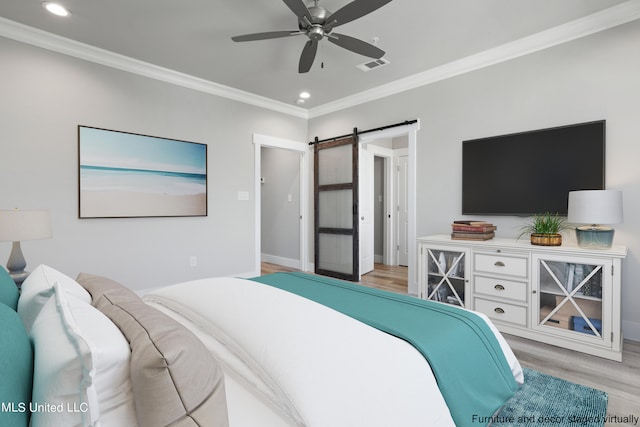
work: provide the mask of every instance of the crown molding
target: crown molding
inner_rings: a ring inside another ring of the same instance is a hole
[[[513,59],[577,39],[633,21],[640,18],[640,0],[629,0],[629,1],[536,34],[436,67],[344,98],[309,109],[310,119],[416,88]]]
[[[79,42],[0,17],[0,36],[98,64],[202,92],[305,119],[308,119],[308,110],[287,104],[254,94],[162,67]]]

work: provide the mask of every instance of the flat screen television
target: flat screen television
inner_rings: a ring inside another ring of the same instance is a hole
[[[547,212],[567,215],[568,191],[579,190],[605,189],[605,120],[478,139],[462,141],[462,214],[477,215],[506,215],[525,216]]]

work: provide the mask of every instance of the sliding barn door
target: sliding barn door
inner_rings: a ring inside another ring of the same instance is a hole
[[[353,281],[359,281],[358,214],[358,154],[357,135],[315,145],[314,168],[315,252],[315,273]]]

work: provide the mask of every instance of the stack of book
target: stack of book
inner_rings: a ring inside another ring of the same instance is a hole
[[[451,237],[454,240],[487,240],[492,239],[495,235],[496,226],[486,221],[468,220],[458,220],[453,222]]]

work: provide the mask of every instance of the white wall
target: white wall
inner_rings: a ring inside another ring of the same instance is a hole
[[[608,188],[623,190],[625,223],[616,226],[616,243],[629,246],[629,255],[623,264],[623,329],[626,337],[640,340],[640,311],[637,307],[640,296],[640,287],[636,283],[640,276],[640,169],[636,164],[640,154],[640,56],[637,49],[640,36],[640,21],[622,26],[540,52],[355,107],[312,119],[309,125],[309,135],[324,138],[349,132],[354,126],[365,129],[416,118],[420,119],[421,129],[418,134],[417,161],[417,235],[449,233],[451,220],[461,217],[461,141],[476,138],[602,119],[607,119],[606,183]],[[513,217],[486,218],[498,225],[497,236],[516,238],[525,219]]]
[[[307,120],[293,117],[116,70],[6,39],[0,38],[0,192],[0,208],[49,209],[52,217],[53,239],[23,242],[22,247],[30,269],[41,263],[49,264],[73,277],[81,271],[107,275],[134,289],[146,289],[201,277],[255,273],[254,246],[254,147],[251,136],[255,132],[293,140],[306,140]],[[204,143],[208,144],[208,217],[179,218],[78,219],[78,175],[77,124]],[[5,263],[10,251],[10,243],[0,243],[0,263]],[[238,191],[250,192],[249,201],[238,201]],[[194,254],[197,258],[197,267],[189,268],[189,258]]]
[[[300,228],[295,226],[300,222],[300,153],[295,151],[270,147],[263,147],[261,157],[261,171],[264,182],[261,186],[261,239],[263,260],[298,268],[300,257]]]

